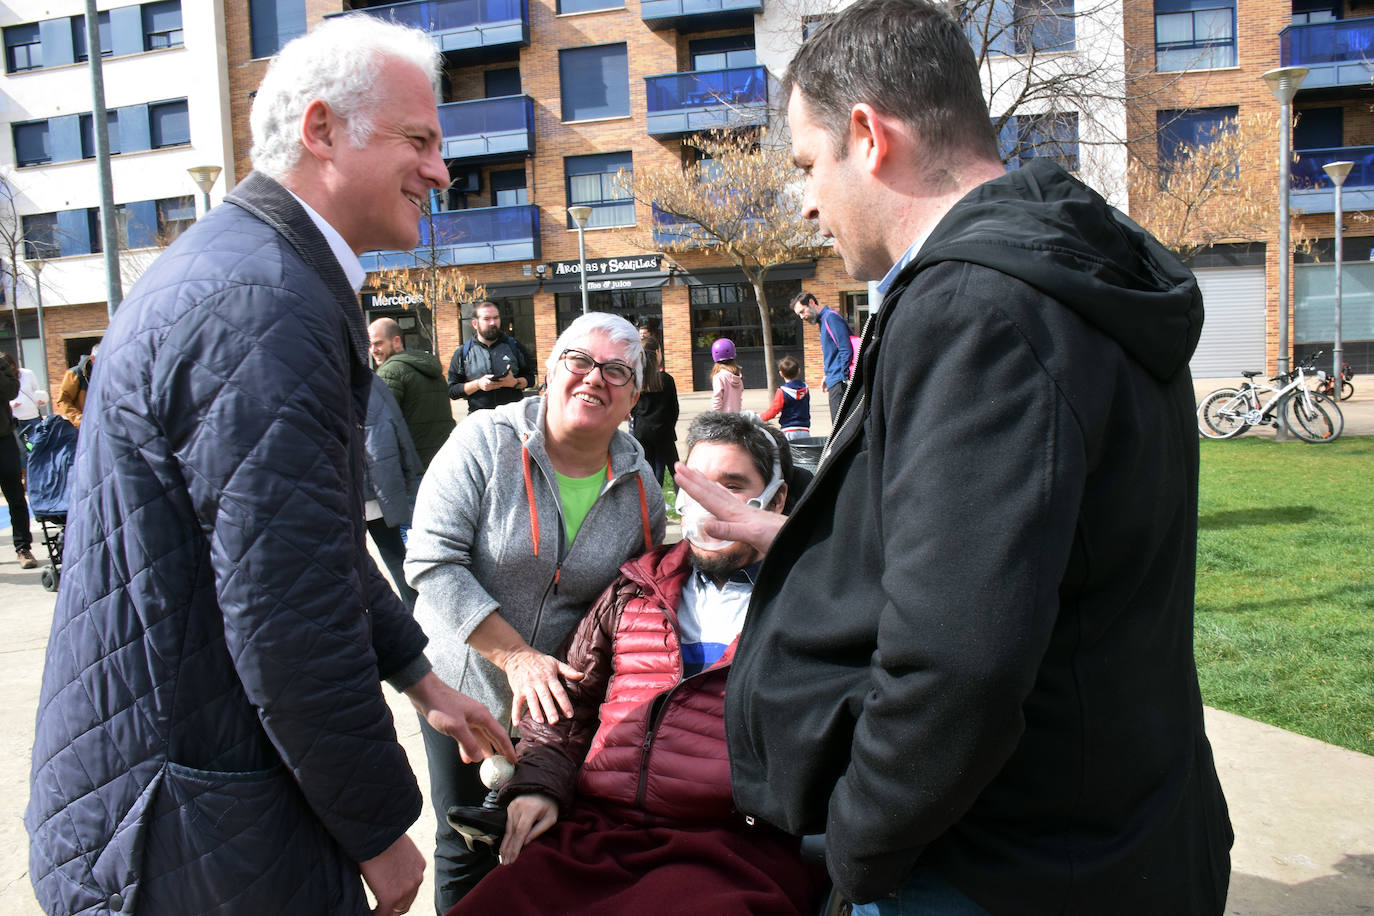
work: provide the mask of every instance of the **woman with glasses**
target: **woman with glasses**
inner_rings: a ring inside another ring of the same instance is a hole
[[[484,701],[495,715],[516,724],[527,709],[535,721],[551,723],[573,712],[562,682],[583,676],[552,656],[591,603],[614,578],[623,562],[662,542],[665,524],[663,494],[633,437],[619,428],[638,398],[642,383],[642,346],[636,329],[619,316],[592,312],[577,319],[559,337],[548,360],[545,395],[475,413],[457,428],[429,467],[421,485],[407,547],[406,576],[419,593],[415,615],[431,640],[427,652],[437,673],[452,686]],[[461,763],[455,743],[422,723],[437,821],[435,867],[436,911],[443,914],[497,862],[494,853],[482,845],[470,850],[444,817],[450,806],[480,805],[487,794],[475,766]]]

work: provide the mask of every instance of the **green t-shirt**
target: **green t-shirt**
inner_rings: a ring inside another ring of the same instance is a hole
[[[599,472],[587,477],[569,477],[555,471],[568,541],[573,542],[586,516],[604,486],[606,478],[606,470],[604,466]]]

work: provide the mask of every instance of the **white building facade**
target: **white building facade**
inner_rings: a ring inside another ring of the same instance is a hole
[[[0,220],[5,237],[24,239],[18,254],[19,294],[16,298],[22,331],[24,363],[55,389],[61,368],[74,362],[72,349],[83,353],[103,331],[107,290],[99,212],[100,198],[83,0],[17,0],[0,7],[5,60],[0,83],[0,117],[7,127],[0,141],[0,173],[13,207],[0,200]],[[228,170],[210,192],[214,201],[233,183],[222,0],[99,0],[97,7],[115,203],[121,225],[121,280],[125,291],[167,242],[193,221],[203,207],[202,196],[186,169],[211,164]],[[34,263],[39,260],[47,353],[39,342]],[[6,349],[14,349],[10,277],[5,282]],[[0,249],[6,272],[11,270],[9,251]]]

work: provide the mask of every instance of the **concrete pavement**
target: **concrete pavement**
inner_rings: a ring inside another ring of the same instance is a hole
[[[1330,745],[1231,714],[1208,709],[1207,724],[1236,832],[1228,913],[1247,916],[1345,916],[1374,912],[1374,758]],[[8,549],[0,550],[0,658],[0,695],[6,698],[0,709],[0,916],[40,916],[27,875],[27,838],[21,821],[27,798],[32,735],[43,659],[55,596],[41,588],[38,570],[22,571]],[[422,787],[427,787],[426,762],[416,720],[407,700],[386,688],[401,739]],[[1356,397],[1341,404],[1346,418],[1346,435],[1374,435],[1374,375],[1355,378]],[[683,394],[680,435],[692,416],[709,406],[709,394]],[[434,822],[428,811],[409,832],[423,851],[430,851]],[[822,436],[829,431],[828,411],[822,395],[813,407],[813,432]],[[768,403],[765,390],[745,392],[745,408],[761,409]],[[413,913],[426,913],[425,901],[432,899],[428,878]],[[1222,385],[1224,379],[1198,382],[1200,395]],[[0,528],[0,542],[8,544],[7,532]],[[1294,442],[1293,448],[1316,447]],[[35,554],[44,560],[41,544]]]

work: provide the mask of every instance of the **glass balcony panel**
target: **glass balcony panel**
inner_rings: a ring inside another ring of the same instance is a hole
[[[438,107],[439,119],[444,140],[443,156],[447,159],[474,158],[512,154],[531,154],[534,148],[532,100],[527,96],[519,95],[500,98],[450,103]]]
[[[1308,66],[1344,62],[1360,62],[1368,60],[1374,51],[1374,17],[1290,26],[1280,33],[1282,66]]]
[[[1334,186],[1323,169],[1324,165],[1337,161],[1350,161],[1355,164],[1344,183],[1344,189],[1359,187],[1374,187],[1374,146],[1295,150],[1296,160],[1290,168],[1291,187],[1296,190],[1319,189],[1331,190]]]
[[[526,0],[409,0],[401,3],[370,7],[360,11],[373,16],[430,32],[442,50],[446,51],[527,43],[529,18]]]
[[[413,267],[430,262],[431,252],[440,265],[463,265],[539,259],[540,254],[538,209],[531,205],[506,207],[494,207],[438,212],[433,215],[433,246],[429,219],[420,222],[420,243],[413,252],[384,251],[367,253],[360,259],[367,271],[393,267]]]
[[[723,17],[748,17],[763,11],[763,0],[641,0],[641,19],[655,28],[672,27],[678,28],[687,27],[693,28],[692,19],[702,20],[702,27],[722,24],[726,21]]]
[[[768,80],[765,68],[757,66],[722,70],[704,70],[662,75],[646,78],[648,133],[657,136],[670,136],[710,129],[724,129],[765,123],[768,98]]]

